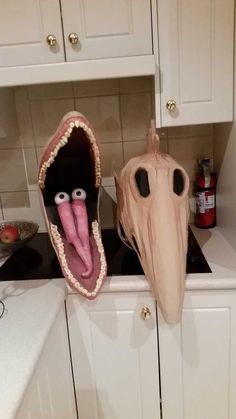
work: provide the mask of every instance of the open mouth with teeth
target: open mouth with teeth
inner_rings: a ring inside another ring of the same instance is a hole
[[[106,262],[101,237],[98,212],[99,208],[99,188],[101,184],[101,178],[100,155],[93,129],[86,118],[78,112],[69,112],[62,120],[55,134],[50,138],[41,158],[38,181],[41,193],[43,210],[52,244],[55,250],[64,275],[71,287],[75,289],[87,298],[95,298],[101,286],[106,273]]]

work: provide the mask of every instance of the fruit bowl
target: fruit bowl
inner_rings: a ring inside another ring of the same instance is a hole
[[[0,221],[0,233],[9,226],[14,227],[16,227],[18,232],[18,238],[10,243],[5,243],[0,240],[0,258],[3,258],[10,255],[14,252],[27,244],[37,232],[39,227],[37,223],[31,221],[27,221],[21,220],[19,221]],[[11,239],[14,240],[14,237]]]

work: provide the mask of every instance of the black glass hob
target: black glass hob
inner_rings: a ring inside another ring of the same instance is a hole
[[[47,233],[37,233],[28,245],[15,252],[0,268],[0,281],[36,279],[47,279],[63,277],[59,263]],[[143,275],[143,271],[136,253],[123,244],[118,235],[116,229],[104,229],[102,232],[102,238],[105,251],[108,268],[108,276],[117,275]],[[190,228],[189,229],[188,249],[186,273],[207,273],[211,272],[210,268]]]

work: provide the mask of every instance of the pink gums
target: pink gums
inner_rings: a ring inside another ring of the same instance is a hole
[[[88,219],[86,206],[84,200],[74,200],[71,205],[69,202],[63,202],[59,204],[57,208],[68,243],[74,246],[86,269],[82,274],[83,278],[88,278],[91,274],[93,270],[93,265],[92,261],[90,245],[89,240],[89,236]]]

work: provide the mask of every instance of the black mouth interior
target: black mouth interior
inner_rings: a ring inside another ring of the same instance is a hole
[[[93,150],[85,131],[81,128],[74,127],[66,145],[60,149],[54,161],[47,170],[46,174],[44,194],[44,205],[50,208],[53,220],[56,224],[60,223],[59,220],[54,199],[55,195],[59,192],[66,192],[70,197],[74,189],[79,188],[84,189],[87,195],[86,202],[89,224],[97,218],[97,209],[98,189],[95,185],[96,180],[95,173],[95,160]]]

